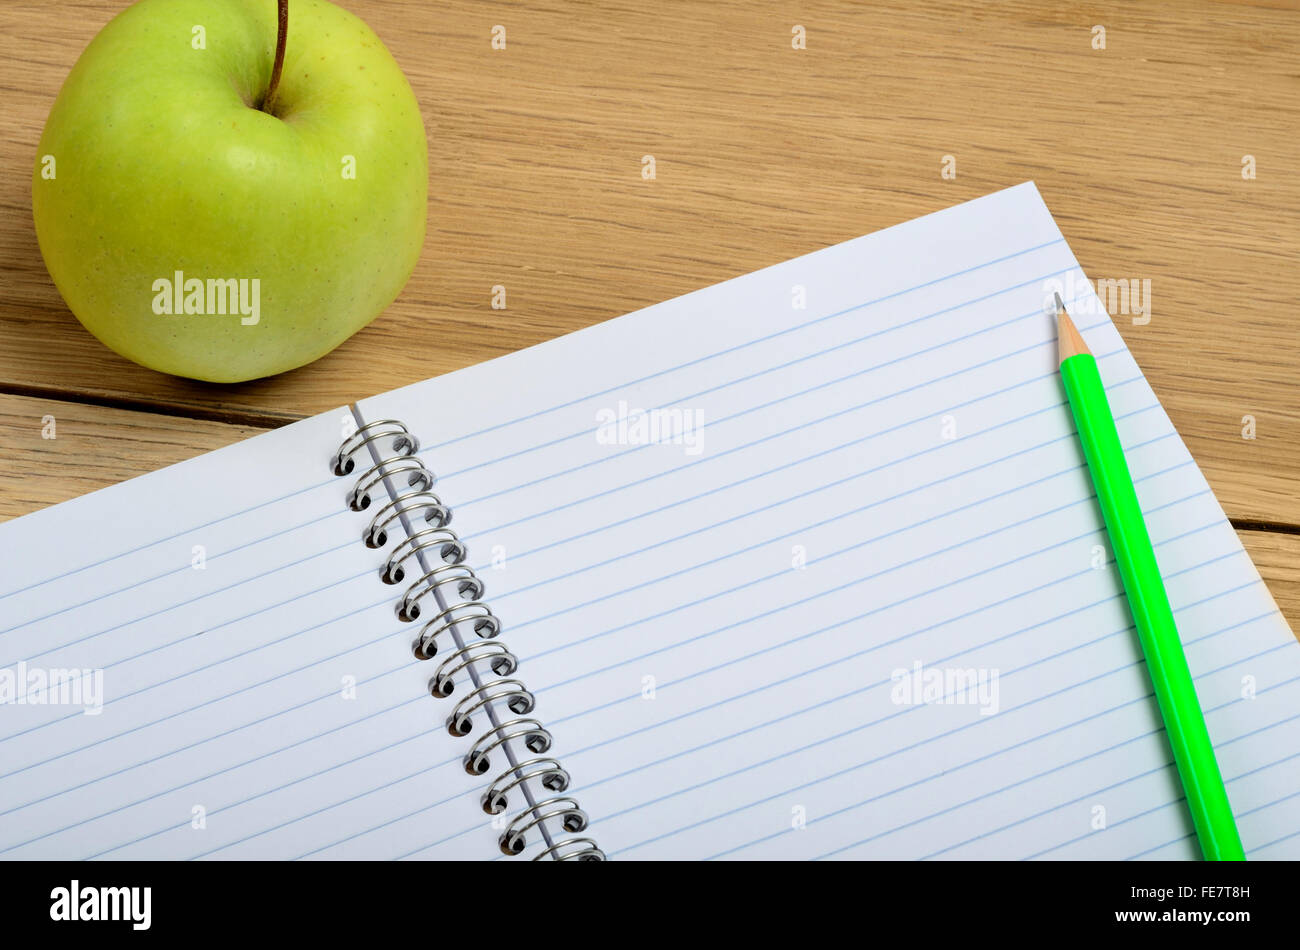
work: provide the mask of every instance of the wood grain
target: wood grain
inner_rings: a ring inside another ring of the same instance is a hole
[[[60,401],[0,394],[0,486],[0,522],[91,492],[256,435],[265,429]]]
[[[345,0],[389,45],[423,104],[431,157],[430,229],[421,263],[402,296],[385,314],[328,358],[283,376],[228,388],[173,379],[132,365],[103,348],[69,314],[43,268],[30,219],[30,177],[42,124],[60,84],[83,47],[124,2],[7,2],[0,7],[0,68],[6,101],[0,143],[1,390],[272,425],[478,361],[1030,178],[1035,179],[1086,270],[1094,277],[1151,280],[1152,320],[1142,327],[1117,314],[1119,328],[1233,518],[1300,525],[1300,418],[1293,379],[1300,352],[1294,317],[1296,248],[1300,246],[1300,179],[1295,166],[1295,130],[1300,127],[1300,19],[1293,4],[1155,3],[746,3],[683,2],[669,6],[617,0],[575,6],[555,0],[506,5]],[[507,287],[508,310],[490,309],[491,287]],[[493,25],[507,27],[507,49],[490,49]],[[1091,48],[1093,25],[1106,26],[1106,50]],[[643,181],[641,158],[654,154],[657,178]],[[1242,157],[1255,156],[1257,179],[1242,180]],[[795,24],[806,28],[807,49],[790,48]],[[940,178],[945,154],[956,159],[956,180]],[[1256,419],[1257,439],[1240,438],[1245,415]]]
[[[7,4],[0,11],[0,64],[7,100],[0,150],[1,389],[271,425],[518,348],[653,302],[1030,178],[1035,178],[1085,267],[1095,277],[1151,279],[1152,322],[1140,327],[1118,313],[1116,321],[1230,515],[1241,521],[1300,524],[1300,424],[1292,379],[1300,346],[1293,320],[1293,257],[1300,240],[1300,184],[1292,158],[1300,87],[1293,61],[1300,30],[1293,5],[1151,4],[1036,5],[799,5],[809,48],[789,48],[794,15],[782,4],[646,6],[627,2],[571,7],[554,2],[498,8],[349,0],[390,45],[424,104],[431,149],[431,230],[417,274],[390,312],[327,359],[291,374],[233,388],[166,378],[121,360],[94,341],[66,310],[43,269],[30,220],[29,176],[42,121],[69,66],[121,3]],[[14,516],[247,437],[259,429],[11,395],[0,399],[0,517]],[[1300,629],[1300,537],[1244,530],[1243,539],[1293,628]],[[488,32],[497,21],[507,26],[508,50],[492,52]],[[489,309],[494,284],[508,287],[509,310]],[[1107,26],[1107,50],[1092,50],[1090,29]],[[1244,154],[1256,156],[1258,179],[1240,178]],[[942,156],[956,158],[956,180],[939,177]],[[656,180],[640,177],[644,154],[656,156]],[[56,417],[57,439],[40,437],[45,415]],[[1256,439],[1241,438],[1245,415],[1255,417]]]
[[[1300,638],[1300,536],[1258,531],[1238,531],[1239,536],[1294,633]]]

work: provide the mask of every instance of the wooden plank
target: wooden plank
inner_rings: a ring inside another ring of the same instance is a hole
[[[433,6],[392,0],[344,0],[390,44],[424,107],[431,157],[430,232],[411,284],[388,312],[329,357],[288,375],[224,388],[165,377],[117,359],[77,325],[45,273],[33,235],[28,177],[44,118],[70,64],[121,3],[10,2],[0,5],[0,61],[6,98],[0,154],[13,173],[0,177],[0,268],[4,276],[0,390],[172,408],[210,418],[279,422],[466,365],[1030,178],[1035,179],[1085,268],[1095,278],[1151,280],[1152,319],[1146,326],[1115,316],[1125,338],[1232,516],[1300,525],[1300,417],[1292,381],[1300,356],[1291,271],[1300,236],[1300,177],[1294,174],[1295,129],[1300,126],[1300,17],[1289,4],[1151,3],[843,3],[653,4],[614,0],[574,7],[554,0],[489,8],[464,0]],[[490,29],[499,23],[508,29],[505,51],[490,48]],[[493,285],[507,287],[508,310],[490,309]],[[807,28],[807,50],[790,48],[795,24]],[[1106,26],[1106,50],[1091,48],[1093,25]],[[1242,157],[1255,156],[1258,178],[1242,180]],[[956,180],[939,176],[944,155],[956,157]],[[1257,440],[1239,436],[1246,415],[1256,418]],[[656,179],[643,181],[641,159],[655,156]]]
[[[1238,530],[1238,534],[1294,633],[1300,638],[1300,535]]]
[[[5,520],[94,491],[266,431],[260,428],[93,406],[61,401],[0,395],[0,486],[0,520]]]

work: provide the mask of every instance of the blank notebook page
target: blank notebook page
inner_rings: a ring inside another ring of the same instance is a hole
[[[592,823],[591,834],[612,857],[1187,858],[1199,853],[1058,373],[1051,291],[1058,288],[1100,363],[1246,849],[1253,859],[1300,856],[1300,649],[1198,469],[1097,299],[1032,183],[1023,185],[724,283],[483,365],[361,402],[364,419],[401,418],[420,439],[504,633]],[[415,813],[403,825],[410,857],[435,853],[450,832]]]

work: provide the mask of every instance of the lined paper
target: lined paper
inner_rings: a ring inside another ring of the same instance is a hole
[[[1051,292],[1059,288],[1099,360],[1249,857],[1262,860],[1300,853],[1300,648],[1031,183],[662,304],[489,363],[359,403],[358,419],[400,418],[417,434],[513,653],[592,825],[589,832],[612,858],[1175,858],[1199,853],[1056,371]],[[360,542],[368,514],[348,511],[343,497],[354,482],[327,470],[351,412],[342,409],[1,526],[7,558],[0,594],[0,671],[92,670],[103,689],[84,704],[0,704],[0,858],[500,859],[495,828],[478,803],[488,777],[469,777],[460,761],[472,740],[446,734],[451,701],[434,699],[393,605],[404,590],[378,581],[386,554]]]
[[[0,595],[0,669],[91,669],[102,674],[102,709],[90,716],[81,705],[0,704],[0,858],[395,858],[410,850],[396,823],[410,813],[422,813],[426,829],[468,829],[426,849],[429,857],[483,858],[495,852],[495,835],[476,803],[482,780],[467,775],[460,761],[464,742],[448,736],[427,688],[428,671],[410,653],[410,632],[393,615],[400,589],[380,583],[378,571],[389,551],[367,550],[360,537],[369,515],[348,510],[344,498],[355,479],[333,477],[328,466],[350,414],[342,409],[0,526],[7,557]]]
[[[1056,370],[1052,291],[1059,288],[1099,361],[1248,854],[1262,860],[1300,855],[1300,647],[1031,183],[1023,185],[638,312],[526,351],[359,403],[364,419],[401,418],[423,439],[422,459],[433,468],[527,681],[601,846],[612,858],[1188,858],[1199,854]],[[702,420],[694,441],[608,425],[641,409],[669,427]],[[403,826],[416,856],[431,853],[448,832],[415,814]],[[904,689],[939,675],[939,692]]]

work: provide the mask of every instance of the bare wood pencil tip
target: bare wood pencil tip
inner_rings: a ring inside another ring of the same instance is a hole
[[[1058,332],[1058,361],[1063,362],[1074,355],[1090,353],[1089,349],[1067,312],[1058,292],[1056,296]]]

